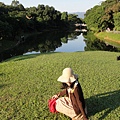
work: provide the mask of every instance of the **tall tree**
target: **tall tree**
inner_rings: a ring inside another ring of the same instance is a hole
[[[19,1],[15,0],[13,0],[11,4],[11,6],[14,6],[15,7],[19,5]]]
[[[110,30],[113,30],[115,26],[115,24],[118,26],[117,17],[120,16],[116,14],[116,15],[113,14],[120,12],[120,2],[119,2],[116,0],[107,0],[103,2],[102,1],[101,5],[95,6],[87,11],[86,12],[85,17],[84,19],[87,24],[88,28],[92,30],[98,31],[103,30],[107,30],[105,29],[110,28]],[[113,18],[116,17],[115,19]],[[118,29],[118,27],[116,28]]]

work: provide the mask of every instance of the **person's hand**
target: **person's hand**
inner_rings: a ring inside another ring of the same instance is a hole
[[[90,120],[88,118],[84,117],[83,116],[83,120]]]
[[[54,95],[53,94],[52,99],[58,99],[58,95]]]

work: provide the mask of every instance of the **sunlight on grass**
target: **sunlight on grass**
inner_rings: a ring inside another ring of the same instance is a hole
[[[24,120],[22,119],[31,120],[71,120],[63,114],[56,113],[58,114],[53,114],[49,112],[48,105],[47,103],[49,98],[60,90],[60,83],[56,79],[61,75],[62,71],[65,67],[72,67],[75,73],[79,75],[79,82],[81,83],[88,108],[88,113],[89,117],[93,120],[119,120],[120,116],[120,101],[119,103],[120,97],[120,61],[115,60],[120,53],[111,52],[97,51],[94,52],[85,52],[63,53],[57,53],[34,55],[29,55],[16,57],[9,60],[0,64],[0,118],[3,120]]]
[[[119,40],[120,42],[120,34],[110,33],[112,32],[108,33],[110,32],[99,32],[101,33],[97,33],[96,36],[101,38],[104,39],[104,38],[109,39],[113,41],[119,42],[120,44]]]

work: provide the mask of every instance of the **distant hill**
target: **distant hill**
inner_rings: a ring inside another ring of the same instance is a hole
[[[78,15],[78,18],[80,18],[84,19],[84,16],[85,12],[75,12],[71,13],[74,14]]]

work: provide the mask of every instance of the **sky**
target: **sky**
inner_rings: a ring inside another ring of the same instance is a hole
[[[57,10],[61,12],[85,12],[89,9],[95,7],[93,6],[98,5],[102,2],[100,1],[106,1],[104,0],[18,0],[20,4],[22,4],[25,8],[28,7],[33,7],[33,6],[37,7],[39,3],[40,4],[47,5],[51,7],[51,6],[55,8]],[[5,5],[9,5],[11,4],[13,0],[0,0],[1,3],[2,1]]]

